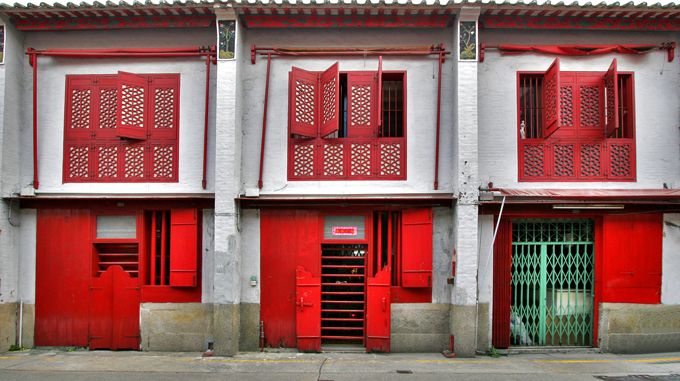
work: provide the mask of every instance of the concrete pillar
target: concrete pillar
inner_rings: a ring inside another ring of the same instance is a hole
[[[454,227],[455,245],[457,253],[456,280],[453,290],[451,314],[451,330],[455,337],[454,351],[458,357],[473,357],[475,353],[476,337],[476,315],[478,239],[478,151],[477,82],[478,59],[477,22],[481,8],[471,7],[463,7],[457,19],[455,40],[459,42],[454,56],[457,61],[455,93],[456,114],[455,119],[457,134],[455,134],[457,159],[454,168],[455,172],[453,177],[457,183],[457,196],[458,200],[454,216]],[[474,27],[471,34],[462,29]]]
[[[216,125],[215,196],[215,254],[213,274],[214,280],[214,355],[232,356],[237,353],[239,345],[241,279],[241,237],[239,223],[239,208],[234,199],[239,195],[241,187],[240,173],[242,128],[240,113],[241,85],[239,80],[240,64],[243,54],[243,44],[242,31],[237,20],[236,27],[235,58],[219,59],[217,64]],[[216,9],[217,20],[236,20],[233,9]]]

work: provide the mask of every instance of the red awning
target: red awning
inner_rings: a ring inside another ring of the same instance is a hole
[[[518,188],[499,188],[498,191],[504,196],[515,198],[544,199],[562,199],[585,200],[604,200],[629,201],[642,201],[646,200],[661,201],[671,201],[680,202],[680,189],[540,189]]]

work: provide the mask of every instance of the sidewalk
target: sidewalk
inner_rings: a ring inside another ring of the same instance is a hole
[[[140,380],[157,379],[244,379],[309,380],[354,380],[363,379],[436,380],[440,379],[493,380],[521,379],[540,380],[552,379],[567,380],[595,379],[592,376],[610,380],[647,380],[680,381],[680,353],[633,355],[560,353],[546,354],[517,354],[496,358],[481,356],[474,358],[447,358],[440,354],[385,354],[339,353],[306,354],[293,352],[277,353],[248,352],[232,357],[202,357],[202,353],[110,351],[94,351],[78,350],[71,352],[54,349],[35,349],[31,350],[0,353],[0,379],[47,379],[51,380],[110,379]]]

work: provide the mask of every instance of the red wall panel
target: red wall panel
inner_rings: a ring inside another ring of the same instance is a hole
[[[90,210],[67,210],[39,209],[37,217],[36,258],[36,291],[35,346],[88,346],[88,339],[90,259],[92,248],[90,242]]]
[[[494,245],[493,270],[493,310],[492,333],[492,345],[497,348],[507,348],[510,344],[510,318],[511,296],[512,232],[512,219],[502,219],[500,223]]]
[[[603,302],[636,303],[656,304],[660,303],[661,285],[663,218],[661,213],[650,213],[648,214],[609,215],[604,217],[603,243]]]
[[[402,260],[401,267],[403,287],[432,287],[432,252],[433,248],[432,237],[433,232],[432,217],[432,208],[425,208],[423,209],[407,209],[402,212]]]
[[[314,210],[262,210],[260,223],[261,247],[261,319],[264,323],[264,327],[267,343],[274,347],[282,346],[287,347],[296,347],[296,307],[295,303],[296,281],[295,271],[299,264],[314,277],[320,277],[320,266],[319,227],[318,212]]]

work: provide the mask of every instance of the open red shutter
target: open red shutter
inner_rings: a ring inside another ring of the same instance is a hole
[[[66,135],[66,139],[89,139],[93,131],[92,126],[94,117],[94,101],[96,88],[94,84],[94,76],[67,76],[65,125]]]
[[[402,287],[432,287],[432,253],[433,249],[432,238],[433,231],[432,218],[432,209],[427,208],[423,209],[403,210],[402,215]]]
[[[493,268],[493,302],[492,341],[492,346],[498,348],[508,348],[510,345],[510,313],[512,294],[511,278],[512,254],[512,220],[508,219],[502,219],[500,223],[494,245]]]
[[[317,103],[318,95],[318,74],[297,68],[293,66],[290,76],[289,94],[290,106],[289,114],[291,134],[314,138],[318,137],[318,107]]]
[[[607,137],[611,136],[616,129],[619,128],[619,116],[618,111],[619,107],[618,102],[618,83],[617,64],[617,60],[615,57],[609,69],[605,74],[604,78],[605,82],[606,110],[606,119],[605,136]]]
[[[377,136],[377,73],[348,73],[348,98],[347,137],[354,138],[373,138]]]
[[[197,286],[198,246],[198,211],[195,209],[180,209],[171,211],[170,254],[170,286],[177,287],[193,287]]]
[[[545,116],[545,121],[544,125],[543,138],[547,138],[559,129],[561,123],[560,118],[560,101],[559,97],[560,93],[560,79],[559,58],[556,58],[544,75],[544,92]]]
[[[146,109],[148,104],[148,81],[146,77],[123,72],[118,72],[117,109],[116,119],[117,127],[117,136],[125,138],[143,140],[147,138],[147,125],[148,113]]]
[[[339,126],[339,65],[337,62],[320,75],[321,81],[320,85],[321,89],[319,92],[321,108],[320,116],[321,116],[320,136],[324,137],[338,130]]]

